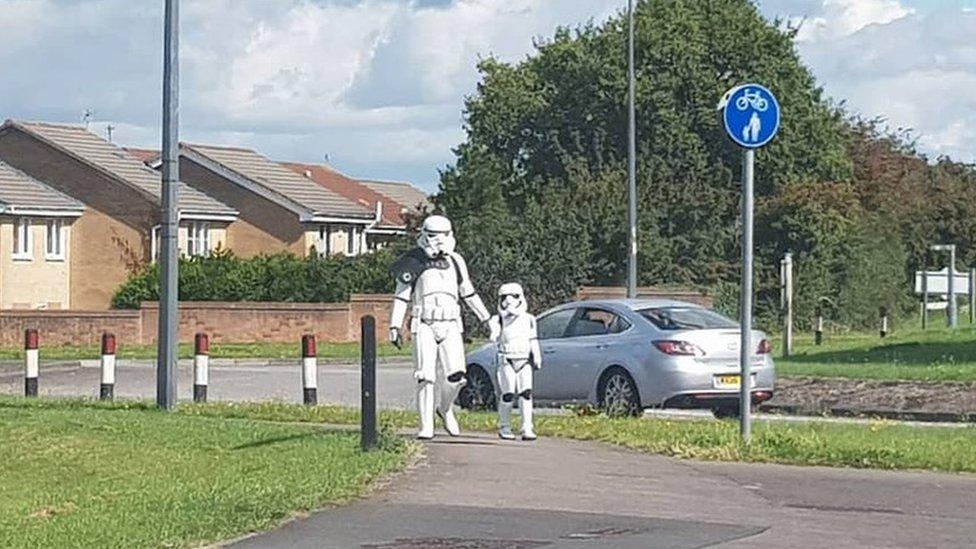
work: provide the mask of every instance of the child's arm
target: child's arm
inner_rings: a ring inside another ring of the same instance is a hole
[[[491,316],[488,322],[490,333],[489,338],[491,342],[497,342],[500,336],[501,330],[501,320],[499,315]]]

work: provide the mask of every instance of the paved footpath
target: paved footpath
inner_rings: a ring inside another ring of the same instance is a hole
[[[495,436],[478,434],[452,439],[442,435],[427,445],[427,455],[422,463],[364,501],[349,506],[318,512],[271,532],[239,541],[234,547],[415,549],[426,548],[496,549],[562,548],[758,548],[922,548],[973,547],[976,543],[976,476],[911,472],[899,472],[689,461],[637,453],[599,444],[550,439],[529,443],[500,441]]]

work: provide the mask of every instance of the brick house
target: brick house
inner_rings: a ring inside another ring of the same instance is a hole
[[[62,309],[71,307],[70,274],[72,225],[83,213],[84,205],[0,160],[0,309]]]
[[[406,234],[407,224],[404,214],[404,206],[387,196],[379,193],[325,165],[290,162],[281,162],[281,165],[365,208],[373,208],[379,221],[365,229],[366,249],[373,250],[381,247],[392,239]],[[325,254],[330,255],[342,252],[341,243],[336,243],[335,235],[328,234],[325,238]]]
[[[249,149],[243,148],[188,144],[181,144],[181,177],[189,184],[229,204],[241,213],[236,233],[228,234],[230,248],[243,257],[278,251],[288,251],[298,255],[336,253],[357,255],[367,250],[367,232],[379,222],[375,208],[355,202]],[[236,235],[247,233],[249,246],[238,242]]]
[[[124,150],[79,126],[9,120],[0,127],[0,159],[28,175],[83,205],[84,209],[71,225],[71,237],[67,244],[67,264],[70,275],[68,302],[73,309],[104,309],[109,307],[112,296],[120,284],[154,257],[161,198],[161,176]],[[186,254],[205,254],[218,247],[226,246],[228,229],[239,218],[236,210],[203,192],[179,183],[179,239],[181,251]]]

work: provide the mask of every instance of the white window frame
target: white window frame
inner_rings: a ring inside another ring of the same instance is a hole
[[[51,261],[64,261],[66,257],[64,244],[65,244],[63,220],[59,219],[49,219],[46,221],[45,234],[45,259]]]
[[[151,228],[151,260],[150,258],[151,263],[155,263],[158,261],[160,248],[161,225],[156,225]]]
[[[188,227],[188,236],[187,241],[188,255],[193,256],[206,256],[210,255],[211,249],[211,244],[210,223],[203,221],[192,221]]]
[[[14,220],[14,225],[12,259],[22,261],[29,261],[33,260],[33,242],[30,219],[26,217],[21,217]]]
[[[331,228],[327,225],[320,225],[318,231],[319,245],[317,250],[320,257],[329,257],[331,249]]]

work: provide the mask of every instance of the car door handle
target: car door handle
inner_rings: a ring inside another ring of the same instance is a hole
[[[609,348],[609,344],[597,344],[595,347],[596,349],[603,350]]]
[[[555,353],[555,350],[553,349],[545,349],[547,350],[543,350],[543,354],[551,354]]]

